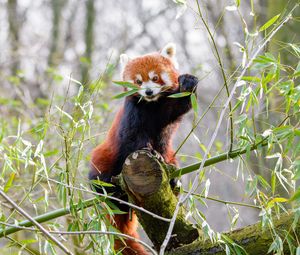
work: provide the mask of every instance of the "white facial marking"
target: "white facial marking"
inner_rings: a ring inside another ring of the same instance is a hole
[[[158,75],[153,71],[150,71],[148,74],[150,79],[152,80],[154,76]]]
[[[166,86],[171,86],[172,84],[172,82],[170,78],[168,73],[167,72],[163,72],[161,75],[161,78],[164,82]]]
[[[141,87],[141,88],[138,93],[142,96],[143,96],[146,101],[155,101],[159,98],[159,94],[161,91],[161,86],[151,81],[147,81],[149,82],[144,82]],[[151,95],[147,95],[146,92],[147,91],[151,91],[152,93]]]
[[[140,74],[136,74],[136,79],[142,81],[143,80],[141,75]]]

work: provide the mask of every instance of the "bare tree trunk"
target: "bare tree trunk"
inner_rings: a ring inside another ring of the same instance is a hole
[[[57,65],[59,60],[59,50],[58,52],[59,44],[60,29],[61,21],[61,14],[63,7],[65,1],[57,0],[53,0],[51,1],[52,11],[52,16],[53,14],[52,23],[51,42],[50,50],[48,58],[48,66],[52,67]]]
[[[16,0],[8,0],[7,5],[8,16],[9,30],[9,35],[11,39],[11,55],[13,58],[11,69],[11,74],[15,75],[20,66],[18,54],[19,44],[19,29],[20,25],[18,11],[18,1]]]
[[[89,76],[89,72],[92,62],[92,55],[94,44],[94,31],[95,11],[95,7],[94,0],[87,0],[86,5],[86,18],[85,39],[85,48],[86,46],[84,57],[82,60],[81,69],[82,75],[82,79],[81,77],[82,84],[87,84],[90,80]]]

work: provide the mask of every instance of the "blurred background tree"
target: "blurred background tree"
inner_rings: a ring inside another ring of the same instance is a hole
[[[168,42],[176,42],[180,73],[192,73],[200,79],[198,90],[199,117],[204,116],[185,143],[180,146],[195,124],[195,116],[193,112],[186,116],[175,138],[175,148],[180,148],[177,155],[182,166],[197,162],[203,157],[227,95],[224,86],[224,74],[230,89],[236,78],[253,51],[277,23],[273,23],[269,28],[259,31],[262,25],[278,14],[278,23],[299,0],[240,1],[206,0],[198,1],[206,26],[201,22],[196,1],[188,0],[185,10],[180,17],[175,17],[183,10],[177,0],[115,0],[111,1],[79,0],[0,0],[0,145],[1,187],[7,186],[6,190],[14,200],[33,215],[39,214],[77,202],[86,197],[85,192],[79,192],[49,180],[53,179],[76,186],[82,185],[88,190],[87,178],[90,150],[102,141],[116,111],[122,105],[122,100],[112,100],[113,96],[121,91],[111,80],[121,80],[118,67],[119,55],[125,52],[133,57],[158,50]],[[268,94],[257,89],[267,79],[266,86],[277,87],[276,80],[267,69],[248,69],[247,77],[255,77],[244,81],[248,86],[239,86],[232,102],[233,108],[243,96],[245,101],[234,110],[234,147],[238,147],[243,139],[254,139],[268,129],[273,129],[292,113],[292,109],[286,112],[287,96],[299,90],[299,76],[292,76],[296,72],[300,54],[299,45],[300,28],[299,23],[300,8],[297,8],[292,18],[264,49],[274,55],[274,62],[282,76],[277,81],[293,81],[293,87],[283,97],[281,89],[272,90],[266,101],[260,94]],[[261,202],[255,192],[259,193],[266,182],[271,182],[273,168],[278,161],[265,158],[273,155],[266,149],[250,156],[222,162],[208,168],[199,188],[199,192],[206,187],[212,197],[220,199],[252,204]],[[234,205],[208,200],[195,202],[214,231],[221,231],[235,227],[240,227],[256,222],[261,211],[251,207]],[[70,220],[62,219],[48,223],[52,229],[82,229],[86,228],[105,229],[103,223],[94,219],[97,209],[86,212],[91,220],[87,224],[75,211]],[[39,254],[39,248],[31,243],[35,236],[19,231],[9,239],[0,239],[2,254],[17,253],[18,249],[7,246],[12,243],[30,250],[34,254]],[[228,151],[230,144],[230,118],[225,118],[209,156]],[[0,211],[1,222],[21,218],[2,200]],[[95,242],[82,244],[80,240],[72,239],[76,245],[78,254],[84,254],[84,249],[89,245],[95,249]],[[292,114],[286,125],[299,129],[299,115]],[[188,188],[195,175],[192,173],[183,177],[184,188]],[[36,239],[48,252],[51,245],[37,235]],[[288,155],[283,159],[285,167],[290,167],[292,157]],[[99,243],[108,246],[111,238],[103,237]],[[224,73],[220,68],[216,48],[221,59]],[[290,194],[281,190],[281,195],[287,198]],[[210,30],[215,44],[215,48],[206,27]],[[24,244],[21,240],[32,240]],[[280,64],[276,63],[280,54]]]

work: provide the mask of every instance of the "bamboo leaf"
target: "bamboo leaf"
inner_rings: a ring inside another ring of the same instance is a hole
[[[244,81],[256,82],[260,82],[260,78],[259,77],[247,76],[243,76],[242,79]]]
[[[113,187],[116,185],[113,185],[113,184],[98,180],[91,180],[91,181],[94,185],[98,185],[104,187]]]
[[[12,185],[13,181],[15,177],[15,173],[11,173],[9,180],[7,182],[4,187],[4,191],[5,193],[9,190]]]
[[[234,124],[238,124],[243,122],[244,121],[248,118],[246,114],[241,114],[243,115],[240,115],[234,123]]]
[[[138,89],[134,89],[127,91],[119,94],[113,97],[113,99],[118,99],[128,96],[132,95],[138,92]]]
[[[194,93],[191,95],[191,99],[192,109],[193,109],[195,114],[199,113],[198,112],[198,106],[197,99]]]
[[[191,95],[191,92],[182,92],[180,93],[173,94],[167,97],[171,98],[179,98],[189,96]]]
[[[277,198],[273,198],[269,203],[276,203],[274,202],[279,203],[284,203],[288,201],[288,199],[281,197],[275,197]]]
[[[269,27],[274,23],[275,23],[280,16],[280,14],[276,15],[268,21],[262,26],[261,27],[259,30],[259,32],[263,31],[267,29]]]
[[[113,81],[114,84],[127,88],[135,89],[139,89],[139,85],[138,87],[136,84],[128,82],[129,81]]]
[[[293,195],[290,199],[290,201],[300,200],[300,187]]]

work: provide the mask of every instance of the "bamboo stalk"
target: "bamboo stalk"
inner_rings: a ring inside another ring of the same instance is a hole
[[[66,208],[62,208],[43,214],[33,218],[36,222],[41,223],[70,214],[71,210],[71,206]],[[74,205],[75,210],[78,211],[92,206],[99,199],[96,197],[91,199],[85,200],[79,205],[79,204]],[[0,230],[0,238],[22,230],[16,227],[9,227],[4,229]],[[31,221],[27,220],[23,220],[25,221],[20,222],[18,226],[23,227],[30,227],[34,225]]]
[[[223,153],[219,155],[209,158],[204,162],[204,166],[202,167],[206,167],[229,159],[237,158],[236,157],[244,154],[248,151],[252,151],[257,149],[259,146],[263,146],[262,147],[267,145],[267,141],[263,140],[262,141],[258,143],[251,146],[250,149],[237,149],[230,152]],[[181,176],[192,172],[198,170],[202,162],[202,161],[195,163],[182,168],[175,171],[171,174],[171,178],[179,177]]]

